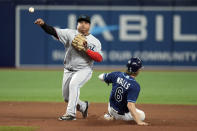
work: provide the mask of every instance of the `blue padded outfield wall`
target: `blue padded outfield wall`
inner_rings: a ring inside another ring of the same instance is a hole
[[[44,32],[41,28],[34,24],[34,21],[38,18],[42,18],[50,25],[61,28],[76,28],[76,18],[81,14],[88,14],[91,18],[91,33],[101,41],[104,57],[104,61],[101,63],[94,63],[97,65],[125,65],[127,60],[132,56],[140,57],[143,61],[144,65],[155,66],[197,66],[197,6],[189,6],[185,4],[185,6],[165,5],[160,4],[156,5],[128,5],[123,7],[123,5],[86,5],[61,5],[57,4],[53,5],[38,4],[36,3],[32,6],[36,9],[34,13],[29,13],[28,8],[33,5],[21,4],[16,4],[15,9],[15,31],[14,35],[15,41],[14,45],[15,47],[14,61],[16,67],[25,66],[55,66],[59,65],[62,66],[65,50],[62,44],[49,35]]]

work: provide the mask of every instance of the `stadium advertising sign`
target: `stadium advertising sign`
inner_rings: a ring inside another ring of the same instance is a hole
[[[197,66],[197,19],[196,15],[197,11],[197,7],[137,7],[105,6],[35,6],[35,12],[31,14],[27,12],[28,6],[18,6],[16,9],[16,64],[17,66],[26,65],[58,65],[62,64],[64,57],[64,47],[52,38],[44,33],[40,28],[32,23],[38,18],[42,18],[50,25],[62,28],[76,28],[76,18],[81,14],[87,14],[91,16],[91,33],[101,41],[104,57],[104,62],[95,64],[100,65],[125,65],[126,61],[132,56],[140,57],[143,61],[145,65],[188,66]]]

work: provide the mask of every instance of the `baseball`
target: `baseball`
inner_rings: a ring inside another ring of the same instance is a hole
[[[32,13],[34,12],[34,8],[33,7],[29,7],[29,12]]]

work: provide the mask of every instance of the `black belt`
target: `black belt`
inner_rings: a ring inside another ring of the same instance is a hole
[[[118,112],[117,114],[121,115],[125,115],[125,113],[122,113]]]
[[[125,113],[122,113],[117,111],[113,108],[111,106],[111,109],[119,115],[125,115]]]
[[[75,72],[77,71],[70,68],[66,68],[66,70],[74,72]]]

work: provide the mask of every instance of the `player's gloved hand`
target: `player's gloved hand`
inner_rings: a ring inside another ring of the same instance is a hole
[[[74,39],[72,42],[72,45],[76,50],[81,51],[86,51],[88,49],[87,44],[87,42],[85,36],[81,34],[78,34]]]

